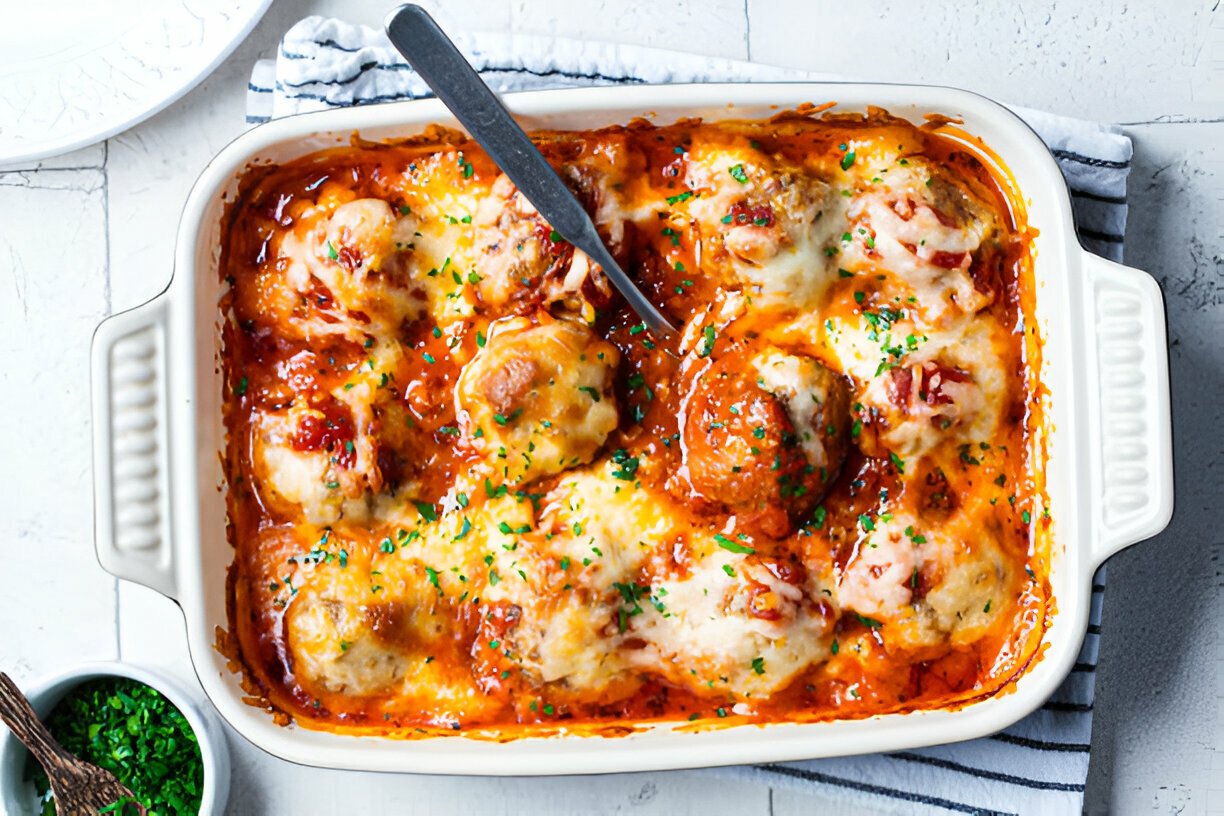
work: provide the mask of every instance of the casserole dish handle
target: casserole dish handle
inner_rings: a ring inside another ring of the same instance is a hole
[[[173,598],[177,594],[170,533],[171,528],[168,447],[167,331],[168,303],[164,296],[104,320],[94,334],[91,353],[95,532],[97,556],[102,567],[117,577],[140,583]]]
[[[1165,310],[1160,286],[1149,274],[1084,252],[1085,266],[1091,296],[1086,301],[1091,311],[1084,316],[1097,382],[1088,384],[1090,427],[1096,429],[1090,444],[1098,489],[1095,505],[1097,535],[1092,552],[1094,567],[1126,547],[1155,535],[1168,525],[1173,507],[1172,438]]]

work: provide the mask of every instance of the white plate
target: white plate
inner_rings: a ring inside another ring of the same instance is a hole
[[[233,51],[261,17],[272,0],[13,0],[0,27],[0,164],[49,157],[105,139],[153,115],[186,93]]]

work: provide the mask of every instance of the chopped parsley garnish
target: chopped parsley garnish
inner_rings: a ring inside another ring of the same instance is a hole
[[[720,533],[716,533],[714,537],[719,546],[722,548],[735,553],[748,554],[756,553],[753,547],[741,544],[728,538]]]
[[[624,603],[618,611],[618,623],[619,631],[623,633],[627,627],[627,618],[641,614],[643,610],[639,602],[642,597],[649,597],[651,587],[632,583],[624,583],[614,582],[612,585],[620,594]],[[652,603],[662,612],[661,604],[652,599]]]
[[[184,715],[160,692],[140,682],[126,678],[109,677],[86,681],[70,690],[56,705],[45,723],[53,735],[69,752],[114,774],[151,813],[198,813],[203,795],[204,769],[197,739]],[[40,767],[32,772],[33,785],[44,802],[40,813],[55,813],[48,778]],[[122,812],[120,807],[110,812]]]
[[[518,417],[522,412],[522,407],[518,407],[509,417],[497,412],[494,416],[494,420],[500,425],[504,426],[518,418]]]
[[[729,173],[736,181],[742,184],[747,184],[749,180],[743,164],[738,164],[729,168]]]
[[[843,170],[847,170],[854,164],[856,156],[854,150],[851,150],[845,154],[841,160],[840,165]]]
[[[822,505],[817,507],[813,514],[813,526],[817,529],[822,529],[824,525],[827,516],[827,512],[825,507]]]
[[[706,325],[703,329],[703,338],[702,343],[698,350],[698,356],[703,358],[708,356],[713,352],[716,337],[716,333],[714,327],[710,325]]]
[[[338,253],[336,249],[333,244],[329,241],[326,246],[327,246],[327,255],[329,259],[334,260],[338,260]]]
[[[666,198],[668,205],[674,205],[687,200],[694,196],[690,190],[677,195]]]
[[[639,458],[630,456],[625,448],[619,448],[613,453],[612,458],[613,463],[619,467],[611,473],[616,478],[627,481],[632,481],[634,478],[639,466]]]
[[[759,656],[752,659],[751,665],[754,672],[758,675],[762,675],[765,673],[764,658]]]
[[[856,612],[855,616],[860,623],[870,628],[880,628],[884,625],[881,621],[868,617],[862,615]]]
[[[435,506],[431,503],[417,501],[415,505],[418,511],[427,522],[434,522],[438,518]]]

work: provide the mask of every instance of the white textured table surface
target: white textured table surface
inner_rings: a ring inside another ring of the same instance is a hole
[[[1218,0],[1021,2],[1009,5],[871,0],[850,4],[825,0],[670,0],[631,10],[615,0],[483,0],[444,3],[447,25],[593,38],[668,47],[877,79],[956,85],[1031,107],[1125,124],[1135,142],[1126,261],[1155,275],[1164,286],[1169,316],[1178,509],[1167,532],[1112,559],[1106,596],[1087,805],[1089,812],[1224,814],[1224,527],[1218,521],[1224,486],[1224,84],[1224,8]],[[0,171],[0,446],[6,461],[0,503],[0,665],[20,680],[86,659],[113,658],[162,665],[189,679],[182,620],[175,604],[149,591],[112,580],[98,567],[92,551],[88,346],[93,327],[109,313],[132,307],[159,292],[169,280],[175,227],[188,189],[208,159],[242,130],[247,75],[255,58],[271,55],[282,31],[304,15],[321,12],[376,25],[392,0],[278,0],[251,36],[205,83],[149,122],[99,145],[64,157]],[[804,795],[728,783],[700,772],[550,779],[489,779],[351,774],[298,767],[270,758],[231,734],[235,769],[230,811],[235,814],[449,812],[460,804],[469,812],[807,813],[839,807]]]

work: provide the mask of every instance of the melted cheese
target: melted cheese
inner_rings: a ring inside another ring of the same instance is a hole
[[[837,272],[826,250],[834,245],[842,230],[844,205],[826,184],[781,165],[747,144],[695,143],[690,150],[687,185],[696,194],[686,202],[689,217],[711,241],[708,248],[703,245],[703,257],[710,257],[711,272],[720,273],[719,256],[724,256],[733,274],[768,304],[786,303],[799,310],[817,301]]]
[[[881,271],[907,300],[911,297],[926,326],[939,324],[950,315],[976,312],[990,301],[978,291],[969,273],[972,254],[996,228],[992,215],[959,188],[934,172],[926,163],[913,162],[895,167],[853,199],[847,211],[852,239],[843,250],[843,264],[847,269]]]
[[[611,389],[611,371],[620,358],[615,346],[599,341],[586,327],[563,320],[533,327],[517,320],[498,325],[489,337],[487,346],[463,369],[456,392],[456,410],[463,423],[466,443],[482,453],[491,472],[517,485],[591,460],[617,422],[618,413]]]
[[[828,655],[832,640],[832,617],[825,618],[812,603],[812,587],[795,586],[777,578],[769,569],[722,549],[716,549],[687,577],[677,580],[660,580],[650,587],[650,605],[642,603],[643,614],[632,619],[633,631],[645,640],[646,646],[629,654],[633,665],[661,675],[700,694],[733,693],[747,697],[766,695],[787,685],[799,671]],[[761,617],[753,611],[764,600],[777,619]]]
[[[830,464],[826,449],[825,441],[830,435],[832,417],[827,417],[824,409],[832,400],[830,378],[827,371],[814,360],[781,353],[776,350],[757,357],[752,361],[763,387],[783,400],[801,446],[809,463],[816,468],[825,468]]]
[[[841,321],[827,336],[828,343],[846,373],[859,383],[858,400],[879,413],[885,425],[880,437],[886,447],[904,457],[922,456],[940,444],[955,445],[992,438],[1009,392],[1008,378],[995,350],[1008,341],[1001,326],[992,321],[962,315],[944,327],[923,329],[914,323],[906,310],[903,318],[882,329],[859,316]],[[968,382],[956,382],[946,378],[934,380],[950,402],[931,404],[920,390],[923,365],[937,363],[969,375]],[[895,392],[895,371],[900,367],[912,372],[909,389],[903,395]]]
[[[1024,316],[979,275],[988,266],[1022,295],[1030,284],[1021,233],[987,194],[986,172],[953,158],[938,137],[875,112],[868,120],[779,118],[767,123],[634,125],[599,132],[542,134],[540,143],[628,273],[683,330],[675,340],[652,336],[611,290],[601,268],[563,241],[483,153],[454,133],[408,144],[344,148],[266,171],[235,205],[222,262],[234,285],[225,305],[229,503],[236,557],[232,613],[243,662],[259,693],[309,727],[396,733],[517,733],[729,715],[749,721],[851,717],[951,704],[998,689],[1026,664],[1038,642],[1047,588],[1026,572],[1023,512],[1037,512],[1037,487],[1023,479],[1030,430],[1008,409],[1028,396],[1017,327]],[[941,663],[970,655],[960,676]]]

